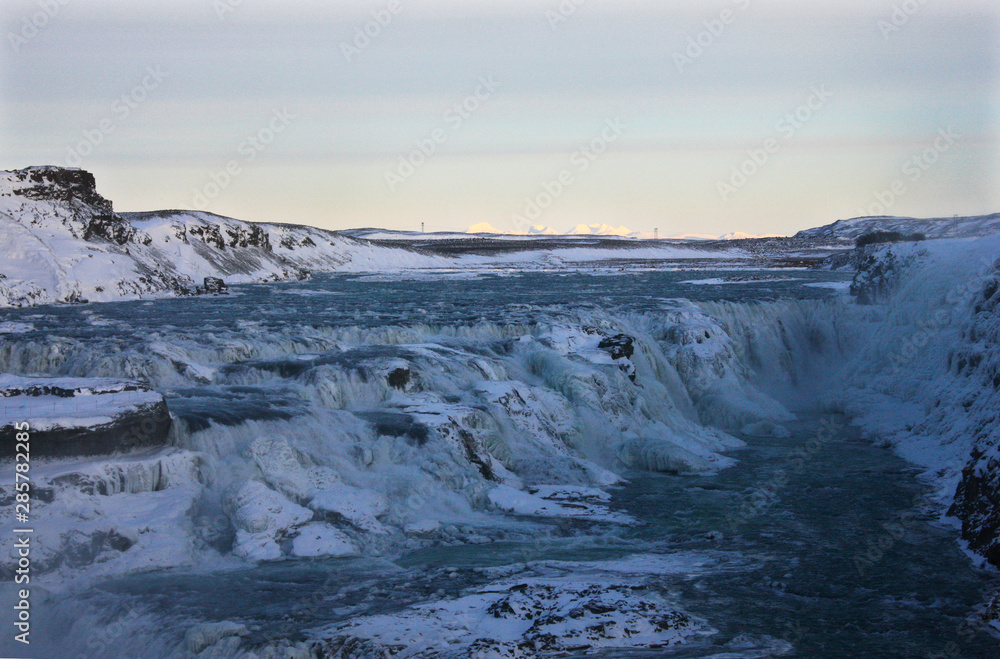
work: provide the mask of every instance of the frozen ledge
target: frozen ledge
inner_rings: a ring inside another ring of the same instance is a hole
[[[59,457],[113,454],[166,444],[171,422],[164,398],[140,382],[100,378],[39,378],[0,374],[0,433],[11,438],[28,423],[29,455]],[[0,442],[0,458],[11,458],[17,450],[15,441]]]

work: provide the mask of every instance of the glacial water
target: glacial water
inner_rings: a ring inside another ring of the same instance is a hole
[[[238,621],[250,627],[246,645],[258,647],[276,639],[305,640],[313,629],[362,615],[397,611],[413,604],[453,598],[490,578],[482,568],[512,566],[565,573],[581,562],[612,564],[640,554],[674,557],[683,568],[649,578],[665,598],[718,631],[667,651],[599,651],[600,657],[776,657],[787,641],[789,657],[994,657],[999,643],[976,623],[976,612],[998,581],[995,571],[978,569],[959,547],[956,529],[941,520],[915,470],[889,451],[863,441],[840,419],[802,405],[799,399],[788,437],[743,437],[748,446],[728,452],[738,463],[711,475],[676,475],[627,470],[627,483],[611,487],[611,508],[631,515],[641,524],[621,526],[568,519],[536,519],[479,543],[428,544],[412,550],[372,552],[362,558],[298,559],[220,569],[178,568],[104,579],[41,607],[36,630],[45,656],[170,657],[183,642],[185,630],[202,621]],[[226,296],[3,311],[0,320],[29,323],[31,330],[0,345],[7,369],[27,374],[151,376],[191,441],[212,436],[210,430],[259,421],[307,424],[323,403],[302,394],[311,373],[348,370],[366,360],[402,357],[417,363],[426,347],[438,358],[460,345],[463,356],[496,357],[499,345],[540,322],[579,321],[580,310],[598,317],[655,316],[666,299],[746,303],[792,300],[820,304],[836,295],[833,289],[804,284],[845,283],[843,274],[793,270],[776,272],[661,272],[543,273],[468,277],[460,273],[402,280],[329,275],[298,283],[237,286]],[[751,276],[756,280],[692,285],[686,281]],[[159,352],[155,366],[144,363],[135,346]],[[339,409],[364,410],[355,399],[336,398]],[[363,398],[368,383],[359,382],[351,395]],[[431,334],[437,339],[432,347],[419,343]]]

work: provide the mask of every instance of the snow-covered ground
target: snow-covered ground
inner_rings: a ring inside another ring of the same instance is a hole
[[[689,637],[714,633],[712,629],[643,585],[643,577],[688,567],[683,560],[666,560],[662,557],[648,557],[648,561],[620,564],[610,569],[600,564],[533,564],[528,575],[522,572],[492,582],[463,597],[414,606],[396,614],[361,617],[344,624],[318,630],[309,644],[312,649],[335,656],[340,652],[360,652],[374,657],[391,649],[393,656],[410,658],[439,656],[443,647],[470,657],[513,658],[531,656],[557,656],[571,651],[592,653],[603,648],[632,649],[668,648],[682,643]]]
[[[852,241],[862,235],[876,231],[897,232],[905,234],[922,233],[928,238],[957,238],[982,237],[997,234],[1000,230],[1000,213],[984,216],[932,218],[917,218],[890,216],[861,217],[837,221],[828,225],[799,231],[797,237]]]

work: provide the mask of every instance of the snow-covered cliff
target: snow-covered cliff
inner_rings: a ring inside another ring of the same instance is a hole
[[[153,295],[194,293],[206,277],[220,277],[230,284],[303,278],[311,271],[328,271],[336,269],[375,269],[380,265],[431,265],[438,259],[400,250],[389,250],[313,227],[250,223],[202,212],[170,211],[120,214],[113,212],[112,203],[97,193],[93,176],[86,171],[53,167],[38,167],[0,173],[0,306],[25,306],[57,302],[106,301]]]
[[[383,273],[414,269],[518,267],[551,267],[599,261],[622,254],[617,245],[531,244],[483,255],[464,243],[458,250],[444,254],[412,244],[382,244],[363,235],[351,235],[301,225],[247,222],[203,212],[171,210],[139,213],[114,213],[111,202],[96,192],[94,176],[83,170],[54,167],[36,167],[0,173],[0,307],[20,307],[51,303],[118,300],[142,297],[196,293],[206,277],[222,278],[227,284],[301,279],[311,273],[338,271]],[[725,251],[661,245],[628,252],[628,258],[653,260],[726,259],[749,256],[736,248]]]
[[[867,437],[894,448],[909,460],[924,467],[942,506],[961,522],[965,539],[973,550],[1000,566],[1000,394],[1000,261],[1000,237],[930,241],[869,247],[853,287],[860,300],[874,305],[853,309],[852,324],[861,337],[826,400],[847,412]]]

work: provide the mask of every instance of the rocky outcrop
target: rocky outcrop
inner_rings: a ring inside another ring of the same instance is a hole
[[[203,281],[203,289],[206,294],[223,294],[228,292],[228,287],[222,279],[217,277],[205,277]]]
[[[76,201],[112,213],[112,203],[97,193],[95,178],[91,173],[83,170],[54,167],[31,167],[13,172],[16,181],[21,182],[22,186],[13,188],[13,194],[35,199],[43,199],[67,202]]]
[[[221,250],[238,247],[246,248],[251,247],[259,248],[268,252],[272,251],[269,237],[266,231],[260,226],[247,224],[240,226],[223,226],[215,224],[210,224],[202,226],[191,226],[186,229],[187,234],[197,237],[207,244]]]
[[[949,514],[959,518],[962,523],[962,536],[968,543],[970,549],[981,555],[994,565],[1000,567],[1000,460],[996,455],[988,456],[976,450],[971,459],[962,472],[962,479],[957,489],[954,503],[949,510]]]
[[[53,167],[34,167],[15,172],[13,194],[36,200],[61,202],[72,207],[76,218],[84,229],[79,237],[86,241],[105,240],[122,246],[134,237],[135,231],[128,221],[114,213],[112,203],[97,193],[95,177],[90,173],[82,170]]]
[[[388,386],[401,390],[404,390],[411,379],[411,373],[409,368],[403,367],[397,367],[386,376]]]
[[[630,359],[634,353],[634,339],[626,334],[618,334],[613,336],[602,339],[598,344],[598,348],[607,351],[612,359],[618,364],[620,369],[627,375],[632,382],[636,382],[636,370],[634,365]]]
[[[138,382],[74,378],[29,378],[0,374],[0,397],[4,403],[0,415],[0,431],[11,438],[27,424],[28,452],[33,457],[41,456],[60,457],[116,454],[142,448],[166,445],[172,420],[163,397]],[[18,450],[15,442],[2,442],[0,446],[0,458],[12,458]]]
[[[651,650],[677,645],[705,630],[705,623],[666,603],[654,590],[632,576],[616,579],[599,575],[587,580],[530,577],[485,585],[461,597],[412,606],[397,613],[356,617],[320,632],[317,639],[310,642],[312,652],[320,656],[345,657],[405,656],[416,657],[443,656],[435,650],[448,646],[447,656],[508,658],[529,657],[582,656],[609,650]]]
[[[634,339],[627,335],[623,334],[620,334],[600,340],[598,347],[601,349],[607,350],[613,359],[630,358],[634,353]]]
[[[151,295],[195,295],[205,277],[224,279],[228,284],[305,279],[312,272],[333,271],[350,262],[355,255],[372,256],[369,244],[314,227],[244,222],[204,212],[162,211],[143,213],[115,213],[111,202],[96,192],[94,176],[86,171],[53,167],[35,167],[21,170],[0,171],[0,307],[19,307],[50,303],[119,300]]]
[[[902,248],[891,245],[880,244],[864,246],[856,249],[853,259],[857,266],[857,271],[850,287],[850,293],[856,297],[858,303],[867,305],[885,302],[898,288],[905,272],[920,257],[920,252],[909,246]]]

